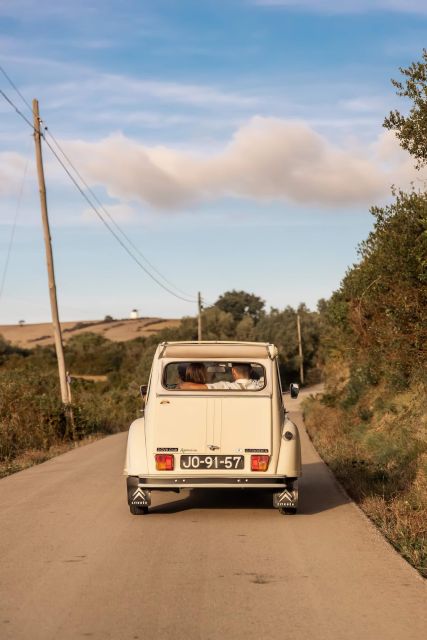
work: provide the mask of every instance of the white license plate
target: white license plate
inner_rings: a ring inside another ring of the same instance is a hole
[[[244,469],[244,457],[240,455],[228,455],[230,456],[222,455],[181,455],[180,464],[181,469],[224,469],[228,470],[239,469]]]

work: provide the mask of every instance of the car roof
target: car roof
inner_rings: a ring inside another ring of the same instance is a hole
[[[159,358],[179,358],[177,359],[215,358],[231,360],[246,359],[259,359],[274,358],[277,354],[277,349],[272,345],[267,343],[253,342],[212,341],[193,342],[165,342],[160,345]]]

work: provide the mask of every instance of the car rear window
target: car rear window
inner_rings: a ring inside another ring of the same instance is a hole
[[[265,368],[259,363],[221,361],[180,361],[167,364],[164,370],[163,379],[163,386],[170,390],[183,390],[240,391],[257,391],[263,389],[266,383]]]

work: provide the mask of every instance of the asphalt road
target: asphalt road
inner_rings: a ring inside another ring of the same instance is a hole
[[[296,640],[321,639],[413,640],[427,637],[426,583],[392,549],[341,490],[302,430],[304,475],[300,483],[302,510],[297,516],[282,516],[271,507],[271,498],[247,492],[210,492],[153,494],[153,509],[147,516],[137,517],[129,515],[122,472],[126,434],[116,435],[71,452],[0,481],[0,640],[131,639],[234,639],[271,638]],[[292,414],[301,426],[299,413]]]

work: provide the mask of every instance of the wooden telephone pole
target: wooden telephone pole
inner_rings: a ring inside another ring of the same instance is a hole
[[[67,380],[62,340],[57,301],[52,248],[48,216],[45,181],[42,157],[39,106],[38,102],[35,98],[32,103],[33,109],[35,149],[41,208],[46,256],[51,310],[55,345],[58,364],[61,396],[63,404],[67,406],[71,404],[71,394]]]
[[[300,316],[298,312],[297,315],[297,322],[298,344],[299,355],[300,371],[300,380],[301,384],[304,384],[304,378],[303,357],[302,345],[301,330]]]
[[[198,292],[198,341],[202,341],[202,301],[201,294],[202,293]]]

